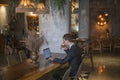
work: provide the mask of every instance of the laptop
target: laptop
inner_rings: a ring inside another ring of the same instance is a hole
[[[51,57],[51,52],[49,48],[45,48],[47,49],[43,49],[43,54],[44,54],[46,59],[49,59],[47,58]]]

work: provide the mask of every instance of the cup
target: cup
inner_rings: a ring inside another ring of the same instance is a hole
[[[65,48],[65,45],[63,44],[61,44],[61,48]]]

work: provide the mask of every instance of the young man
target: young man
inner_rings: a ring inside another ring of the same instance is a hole
[[[65,63],[69,63],[69,65],[71,68],[69,76],[72,77],[74,77],[76,74],[78,69],[81,62],[81,53],[82,55],[81,50],[77,45],[74,44],[72,35],[70,34],[65,34],[63,37],[63,41],[64,49],[67,54],[65,58],[63,59],[50,57],[49,60],[50,60],[55,63],[59,63],[64,64]]]

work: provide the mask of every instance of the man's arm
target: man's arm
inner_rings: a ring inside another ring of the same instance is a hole
[[[62,59],[58,58],[53,59],[53,62],[64,64],[65,63],[72,59],[74,55],[74,51],[72,50],[68,52],[70,53],[68,54],[67,55],[67,56]]]
[[[64,49],[64,50],[66,53],[67,55],[69,53],[69,49]]]

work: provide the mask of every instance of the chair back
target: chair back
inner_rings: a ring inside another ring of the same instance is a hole
[[[120,49],[120,37],[115,37],[113,41],[113,51],[115,54],[116,50],[116,49]]]
[[[111,53],[112,47],[112,40],[109,38],[105,38],[107,39],[103,39],[102,42],[102,52],[105,50],[109,50],[110,54]]]
[[[21,62],[26,59],[27,59],[26,55],[24,54],[26,54],[24,50],[19,50],[18,53],[20,59],[20,63]]]
[[[69,76],[71,68],[71,67],[67,69],[63,76],[62,80],[69,80]]]
[[[83,63],[83,59],[85,58],[85,54],[83,57],[82,55],[82,60],[80,65],[79,66],[77,73],[74,78],[74,80],[78,80],[79,76],[80,77],[81,70]],[[63,76],[62,80],[69,80],[70,79],[69,75],[70,73],[71,67],[67,69]]]
[[[74,78],[74,80],[78,80],[79,76],[80,77],[82,76],[80,74],[82,69],[83,61],[85,57],[84,55],[82,58],[81,64],[79,66],[77,73]]]
[[[101,40],[96,39],[98,40],[91,41],[91,45],[92,53],[96,52],[97,50],[99,53],[103,53],[102,52]]]

